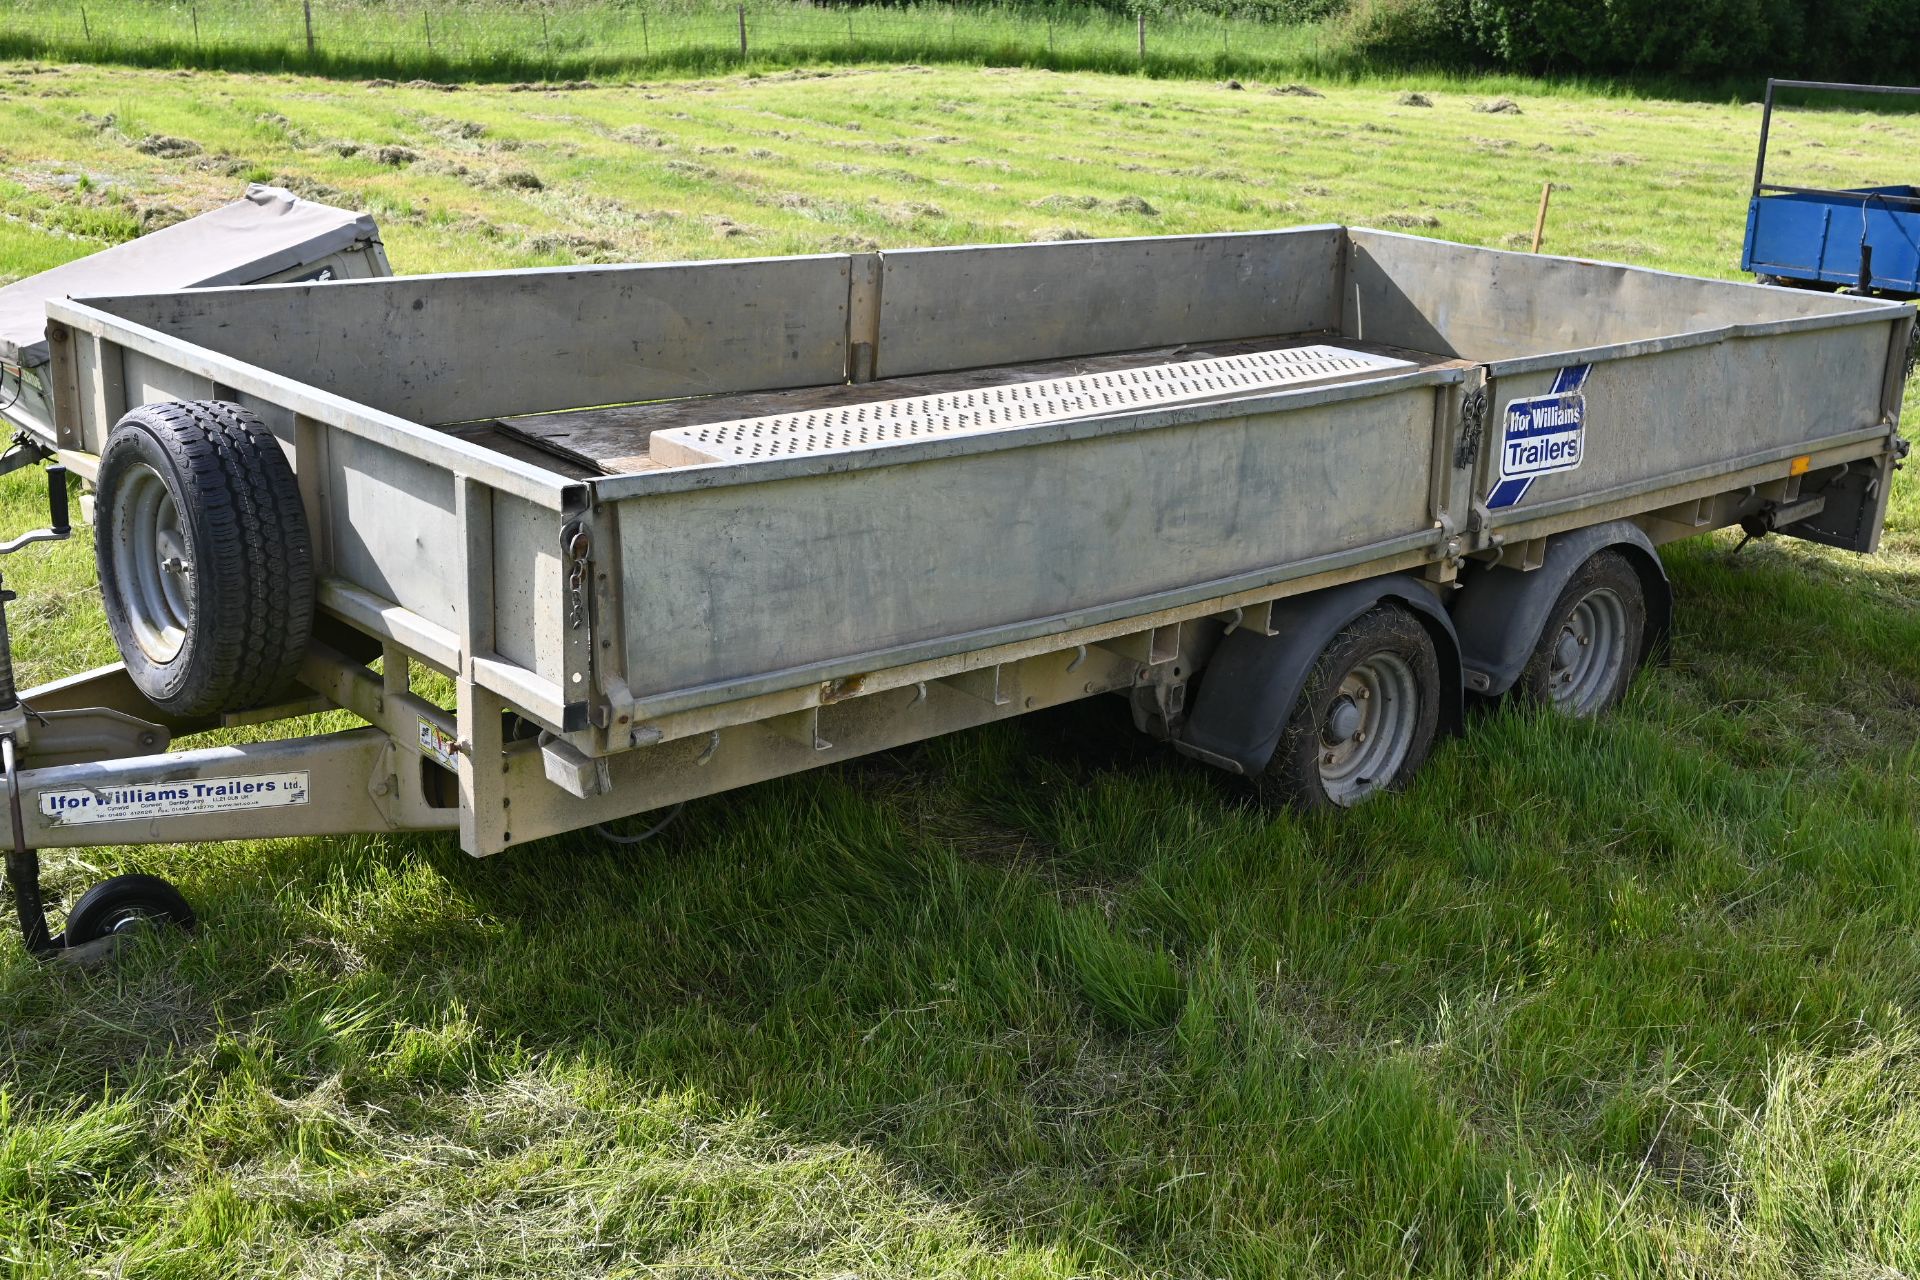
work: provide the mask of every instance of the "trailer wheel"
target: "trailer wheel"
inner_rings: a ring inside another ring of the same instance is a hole
[[[1845,292],[1845,288],[1826,281],[1787,277],[1766,273],[1755,273],[1754,279],[1757,284],[1827,293]]]
[[[1437,736],[1441,697],[1441,678],[1434,644],[1424,625],[1405,609],[1383,604],[1368,611],[1339,631],[1317,659],[1264,774],[1255,781],[1263,797],[1309,809],[1351,807],[1379,792],[1404,788],[1427,757]]]
[[[294,474],[272,433],[249,411],[225,402],[168,402],[138,407],[119,420],[103,448],[98,479],[96,557],[107,620],[130,677],[150,702],[175,715],[201,715],[262,705],[293,680],[308,644],[314,612],[311,542]]]
[[[1622,699],[1641,660],[1647,629],[1647,610],[1641,576],[1619,551],[1604,548],[1587,559],[1572,575],[1548,615],[1539,639],[1514,688],[1522,698],[1575,716],[1588,717],[1604,712]]]
[[[127,874],[111,878],[87,890],[68,913],[64,938],[65,945],[75,947],[118,933],[127,932],[150,923],[190,928],[197,922],[193,909],[176,887],[162,878],[140,874]]]

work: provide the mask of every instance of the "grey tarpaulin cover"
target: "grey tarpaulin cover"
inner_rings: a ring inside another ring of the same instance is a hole
[[[49,299],[164,292],[195,287],[252,283],[317,260],[362,241],[379,241],[373,217],[301,199],[283,189],[254,183],[241,200],[139,238],[0,288],[0,357],[30,367],[44,364],[48,357],[45,304]]]

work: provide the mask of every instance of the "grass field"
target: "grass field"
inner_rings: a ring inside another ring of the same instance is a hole
[[[1135,15],[1068,3],[1017,5],[927,2],[827,7],[786,0],[619,0],[414,0],[404,5],[378,0],[13,0],[0,11],[0,55],[83,59],[96,63],[465,79],[562,79],[650,70],[738,71],[821,61],[966,62],[1182,75],[1335,67],[1354,61],[1336,24],[1276,22],[1179,12],[1154,13],[1140,30]]]
[[[0,943],[0,1256],[20,1276],[1619,1276],[1896,1277],[1920,1268],[1920,493],[1903,476],[1884,554],[1866,561],[1774,539],[1734,554],[1724,537],[1667,550],[1680,601],[1675,653],[1603,724],[1492,712],[1439,751],[1412,792],[1326,822],[1255,811],[1233,786],[1132,736],[1121,705],[1093,704],[699,803],[648,848],[617,852],[586,835],[470,862],[448,840],[378,838],[52,855],[47,879],[61,897],[133,867],[174,877],[206,915],[197,935],[151,939],[106,972],[48,970]],[[1310,96],[1120,77],[874,67],[557,92],[367,88],[335,81],[24,66],[0,67],[0,270],[23,273],[230,197],[250,177],[375,210],[402,271],[1354,221],[1506,246],[1528,235],[1541,182],[1556,181],[1550,249],[1728,276],[1736,261],[1758,111],[1496,84],[1368,82]],[[42,679],[110,658],[84,537],[6,562],[24,676]],[[1871,117],[1827,112],[1780,126],[1781,175],[1889,182],[1914,137]],[[38,519],[34,481],[0,484],[6,532]],[[1506,94],[1519,114],[1475,110]]]

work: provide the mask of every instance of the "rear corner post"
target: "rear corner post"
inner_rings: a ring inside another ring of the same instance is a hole
[[[464,585],[460,614],[460,666],[456,682],[457,773],[460,803],[460,843],[465,852],[477,856],[499,852],[511,842],[504,750],[503,700],[477,684],[475,662],[493,653],[495,629],[493,518],[491,489],[471,476],[459,475],[455,483],[455,505],[458,539],[456,580]]]
[[[1432,561],[1425,569],[1427,580],[1444,586],[1455,583],[1463,559],[1473,548],[1473,538],[1478,532],[1472,479],[1480,453],[1486,416],[1487,386],[1483,369],[1470,370],[1458,381],[1436,385],[1429,498],[1436,539]]]

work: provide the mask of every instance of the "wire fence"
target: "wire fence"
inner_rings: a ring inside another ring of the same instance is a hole
[[[330,3],[326,0],[210,0],[163,4],[145,0],[13,0],[0,9],[0,53],[159,65],[428,74],[568,76],[634,69],[878,58],[1010,62],[1070,68],[1208,72],[1314,66],[1323,59],[1318,27],[1202,15],[1148,17],[1084,8],[1036,9],[951,5],[828,8],[803,5],[731,4],[700,7]]]

